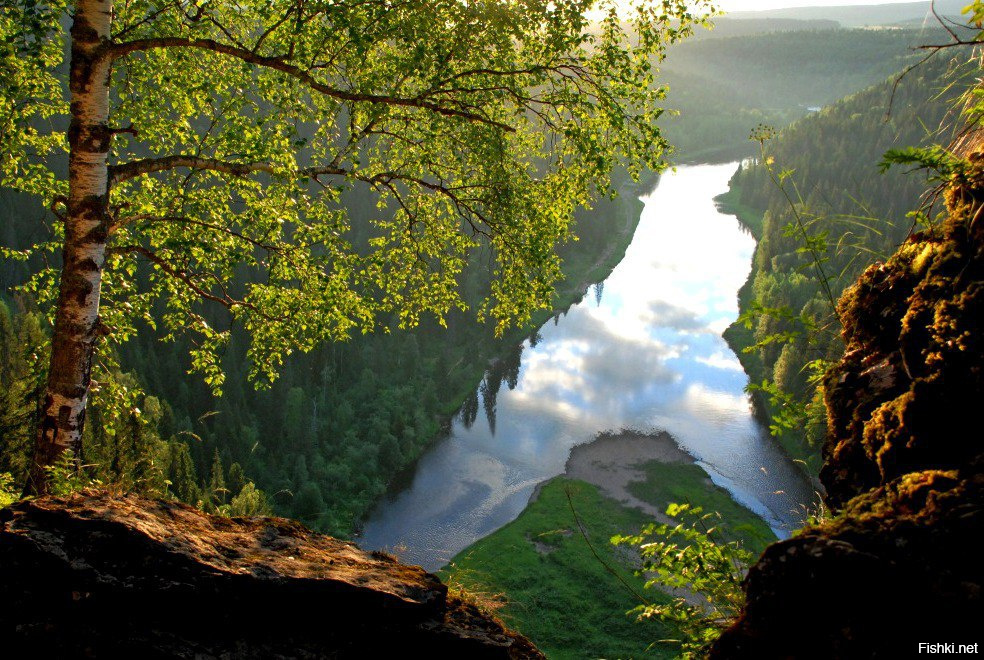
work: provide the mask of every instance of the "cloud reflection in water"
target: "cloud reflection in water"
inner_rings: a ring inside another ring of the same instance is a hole
[[[535,484],[562,472],[571,446],[592,440],[599,432],[624,428],[669,431],[720,484],[778,525],[794,520],[793,511],[812,494],[796,469],[753,420],[743,388],[748,380],[719,333],[737,316],[736,292],[748,274],[754,243],[732,217],[718,213],[711,198],[724,190],[735,165],[686,167],[666,176],[648,198],[636,235],[621,264],[604,283],[597,302],[589,296],[555,324],[546,323],[535,346],[525,345],[515,389],[502,388],[495,394],[495,432],[480,414],[470,428],[456,420],[452,434],[422,457],[411,487],[380,505],[366,525],[361,543],[370,548],[405,546],[404,559],[435,569],[469,544],[512,519],[522,510]]]

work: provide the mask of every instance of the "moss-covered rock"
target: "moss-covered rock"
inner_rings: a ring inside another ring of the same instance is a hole
[[[846,292],[839,305],[847,346],[845,358],[826,376],[826,397],[830,426],[821,476],[831,504],[841,506],[858,494],[916,470],[959,468],[981,453],[984,434],[971,431],[978,426],[984,383],[984,222],[979,221],[976,193],[962,185],[948,194],[950,215],[940,227],[912,236],[888,262],[870,267],[853,287]]]

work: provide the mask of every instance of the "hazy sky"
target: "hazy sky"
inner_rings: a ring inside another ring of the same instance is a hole
[[[817,6],[873,5],[878,4],[896,4],[902,2],[910,3],[915,0],[717,0],[720,7],[726,11],[749,11],[792,7]],[[926,4],[928,9],[929,4],[928,0]]]

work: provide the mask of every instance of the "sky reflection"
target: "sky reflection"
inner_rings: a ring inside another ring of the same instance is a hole
[[[712,197],[725,190],[735,164],[686,167],[666,176],[648,197],[636,235],[622,262],[605,282],[598,303],[591,294],[557,323],[546,323],[536,346],[524,345],[517,387],[497,392],[495,433],[481,413],[471,428],[456,420],[451,436],[437,444],[421,460],[411,487],[380,504],[366,525],[360,544],[367,548],[400,547],[403,559],[435,570],[469,544],[513,519],[524,507],[536,483],[563,472],[570,447],[592,440],[599,432],[624,428],[669,431],[718,483],[777,527],[797,522],[798,506],[813,494],[796,469],[752,419],[744,388],[747,378],[719,333],[737,316],[736,292],[748,274],[754,243],[733,218],[717,212]]]

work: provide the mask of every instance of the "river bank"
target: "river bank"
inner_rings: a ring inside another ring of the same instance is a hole
[[[632,552],[611,545],[609,539],[616,534],[634,533],[655,519],[669,523],[665,508],[672,502],[689,502],[706,510],[721,511],[724,523],[755,552],[775,538],[763,520],[734,501],[725,489],[715,486],[697,463],[665,431],[648,434],[625,430],[600,434],[594,441],[571,448],[564,474],[539,484],[522,513],[512,522],[460,552],[440,574],[452,587],[483,595],[499,605],[498,615],[528,636],[551,658],[613,657],[675,657],[680,649],[671,644],[653,642],[675,636],[672,629],[658,621],[636,622],[627,612],[640,603],[640,597],[652,602],[667,602],[671,597],[658,590],[644,588],[645,578],[635,574],[638,559]]]
[[[625,506],[637,509],[661,522],[670,522],[665,513],[665,504],[660,501],[659,506],[638,497],[630,489],[630,484],[642,483],[647,476],[644,467],[648,462],[694,464],[694,459],[680,448],[668,433],[644,434],[630,429],[617,432],[604,432],[593,442],[575,446],[572,450],[565,467],[564,477],[590,483],[598,487],[601,493]],[[708,477],[704,477],[705,485],[713,485]]]
[[[614,502],[633,498],[645,501],[660,481],[684,488],[690,478],[708,479],[730,492],[727,503],[739,502],[763,518],[773,530],[789,530],[799,526],[803,506],[814,494],[796,467],[752,417],[744,389],[748,379],[719,333],[737,318],[736,290],[747,277],[755,241],[734,220],[714,207],[713,196],[726,189],[734,164],[684,167],[662,177],[656,188],[642,199],[646,205],[632,241],[618,267],[582,301],[543,326],[490,372],[504,377],[484,378],[466,413],[456,417],[448,434],[423,456],[405,489],[386,498],[370,516],[359,543],[370,549],[402,548],[401,558],[431,570],[439,569],[465,548],[516,519],[526,507],[537,484],[564,473],[573,447],[590,443],[612,429],[637,429],[645,436],[664,429],[692,459],[678,465],[655,462],[609,486],[615,500],[590,483],[599,498]],[[634,509],[632,514],[652,521],[662,500],[656,510]]]
[[[755,330],[742,322],[736,321],[721,334],[737,357],[752,383],[760,383],[765,380],[771,380],[772,374],[766,370],[757,351],[746,350],[755,345]],[[759,242],[763,239],[765,213],[741,202],[742,192],[741,186],[732,180],[729,184],[729,190],[713,199],[722,212],[734,215],[740,224]],[[818,447],[810,446],[802,435],[786,432],[774,439],[800,468],[816,490],[820,492],[819,471],[822,461]],[[749,393],[755,417],[765,427],[769,427],[777,411],[763,391],[757,390]],[[756,270],[754,266],[738,292],[738,304],[740,313],[744,314],[752,310],[755,297],[753,290]]]

